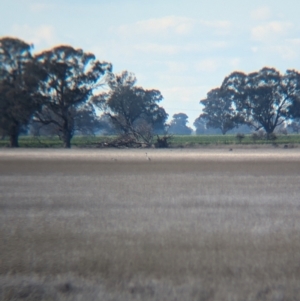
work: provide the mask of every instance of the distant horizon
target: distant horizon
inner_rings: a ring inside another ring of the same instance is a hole
[[[113,72],[118,73],[124,70],[134,73],[137,79],[137,85],[147,89],[157,88],[165,98],[160,104],[169,115],[169,122],[175,113],[183,112],[189,116],[189,126],[193,128],[193,122],[200,115],[202,108],[199,103],[211,89],[220,86],[224,78],[232,72],[237,70],[246,73],[257,71],[266,66],[275,68],[282,73],[289,69],[299,69],[300,23],[298,16],[300,3],[293,0],[281,1],[273,1],[267,0],[263,2],[256,0],[244,3],[234,0],[228,0],[225,4],[219,0],[202,3],[194,0],[174,1],[167,0],[162,3],[157,0],[142,4],[136,0],[113,0],[109,2],[92,0],[85,1],[53,0],[50,4],[44,0],[11,0],[1,4],[0,16],[2,21],[0,36],[9,36],[18,38],[34,45],[33,53],[37,53],[54,47],[61,44],[69,45],[94,54],[98,60],[112,62]]]

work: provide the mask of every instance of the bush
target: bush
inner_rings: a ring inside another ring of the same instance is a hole
[[[256,142],[256,141],[265,139],[267,137],[265,132],[263,130],[259,130],[257,131],[252,133],[251,136],[252,139],[255,144]]]
[[[242,141],[245,137],[245,135],[241,133],[237,133],[235,137],[238,141],[238,143],[241,143]]]
[[[161,137],[160,138],[157,134],[157,140],[155,144],[154,144],[156,148],[168,148],[170,143],[171,138],[172,140],[172,135],[165,135]]]
[[[277,139],[277,135],[274,133],[269,133],[271,134],[266,134],[266,139],[268,140],[275,141]]]

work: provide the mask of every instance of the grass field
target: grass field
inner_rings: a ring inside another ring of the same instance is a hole
[[[179,147],[191,148],[207,146],[225,146],[230,145],[241,146],[256,145],[254,146],[269,145],[286,145],[295,146],[300,144],[300,135],[296,134],[291,134],[287,135],[277,135],[277,139],[275,141],[263,139],[254,141],[250,135],[245,135],[245,138],[240,142],[237,140],[236,135],[193,135],[187,136],[174,135],[170,141],[170,147],[174,148]],[[61,148],[64,143],[56,137],[42,137],[20,136],[19,141],[20,147],[33,148]],[[112,136],[75,136],[72,140],[72,147],[83,148],[95,148],[98,143],[115,138]],[[0,147],[5,147],[9,146],[9,141],[8,138],[0,141]]]
[[[268,144],[272,145],[276,144],[280,145],[285,144],[300,144],[300,135],[291,134],[289,135],[277,135],[277,139],[275,141],[263,139],[258,140],[254,141],[250,135],[245,135],[245,138],[240,142],[237,140],[236,135],[206,135],[184,136],[174,136],[172,142],[173,146],[181,146],[186,147],[184,146],[196,147],[197,145],[201,146],[222,145],[237,145],[235,146],[244,145],[257,145]]]
[[[0,300],[194,300],[300,300],[300,149],[235,149],[230,152],[225,149],[187,149],[145,150],[115,150],[86,150],[0,149]]]

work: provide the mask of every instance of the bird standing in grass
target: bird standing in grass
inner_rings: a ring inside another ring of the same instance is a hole
[[[146,153],[146,159],[149,161],[151,161],[151,159],[148,155],[146,151],[145,155]]]

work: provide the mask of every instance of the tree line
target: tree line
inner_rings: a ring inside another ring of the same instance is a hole
[[[29,131],[34,134],[57,135],[63,142],[64,147],[69,148],[74,134],[91,134],[100,130],[109,134],[118,134],[148,144],[152,144],[154,134],[163,134],[169,129],[175,128],[180,130],[180,125],[185,131],[188,116],[182,113],[175,115],[170,124],[166,123],[168,115],[163,107],[158,104],[164,99],[160,91],[153,89],[145,89],[136,85],[136,77],[132,73],[124,71],[120,74],[113,74],[111,63],[97,60],[94,55],[72,47],[63,45],[34,55],[32,53],[33,46],[17,38],[6,37],[0,39],[0,135],[9,137],[11,147],[18,147],[18,138],[21,133]],[[97,115],[96,111],[101,111],[101,116]]]
[[[240,72],[234,72],[225,78],[220,87],[213,89],[207,93],[207,97],[199,102],[204,106],[203,112],[196,121],[199,126],[204,123],[208,127],[217,128],[224,134],[229,131],[242,125],[246,125],[256,131],[262,129],[269,136],[277,128],[290,122],[292,129],[296,129],[299,123],[300,113],[300,73],[295,70],[288,70],[283,74],[273,68],[264,67],[257,72],[247,74]]]
[[[136,76],[127,71],[117,74],[112,73],[112,63],[97,60],[95,55],[66,45],[58,46],[35,55],[32,54],[33,46],[17,38],[6,37],[0,39],[0,135],[9,137],[11,147],[18,147],[18,136],[29,129],[32,134],[57,135],[63,142],[64,147],[70,148],[72,138],[76,133],[85,135],[100,131],[110,134],[118,134],[136,142],[151,145],[155,134],[164,135],[164,139],[157,137],[158,141],[166,141],[168,134],[192,134],[192,129],[187,126],[188,116],[183,113],[174,114],[171,122],[167,124],[168,113],[159,104],[163,99],[161,92],[155,89],[145,89],[136,85]],[[295,128],[300,117],[300,74],[294,70],[289,70],[283,75],[273,68],[264,68],[257,72],[246,74],[235,71],[225,78],[221,86],[208,92],[206,99],[200,101],[204,108],[202,114],[193,122],[197,133],[207,132],[211,129],[218,129],[224,134],[235,128],[250,127],[255,130],[264,129],[267,134],[271,134],[276,128],[288,121],[293,121]],[[100,111],[101,117],[96,113]]]

